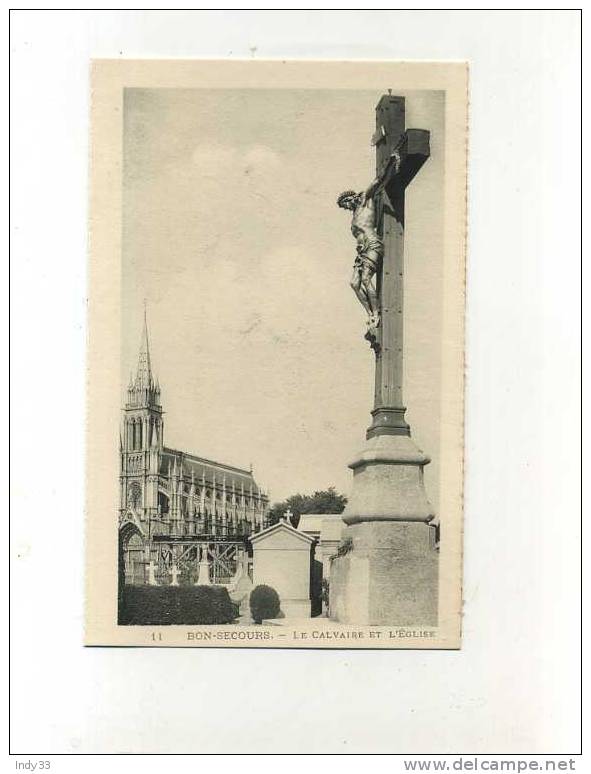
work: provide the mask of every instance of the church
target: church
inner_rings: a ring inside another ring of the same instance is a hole
[[[189,452],[167,447],[164,442],[164,426],[160,387],[152,372],[146,315],[144,322],[136,374],[129,382],[120,435],[120,480],[119,547],[120,581],[133,584],[158,583],[168,577],[172,566],[190,574],[204,555],[209,560],[214,582],[222,582],[231,577],[249,549],[248,538],[268,527],[269,497],[256,483],[252,471],[213,461]]]

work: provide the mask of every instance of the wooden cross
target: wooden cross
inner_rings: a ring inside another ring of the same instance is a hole
[[[405,408],[402,395],[403,361],[403,290],[404,268],[404,208],[406,188],[430,155],[429,130],[405,129],[405,98],[389,94],[382,96],[376,108],[376,131],[371,141],[376,148],[376,173],[379,183],[376,188],[375,198],[377,230],[384,243],[384,254],[381,267],[376,276],[376,285],[380,301],[381,313],[374,348],[376,356],[374,408],[372,412],[373,422],[367,432],[367,439],[381,435],[410,435],[410,429],[405,420]]]

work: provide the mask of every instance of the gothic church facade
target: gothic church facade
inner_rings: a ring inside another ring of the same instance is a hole
[[[160,386],[152,374],[147,325],[145,317],[136,375],[129,382],[120,435],[120,506],[119,510],[120,560],[124,564],[125,582],[138,583],[148,582],[148,566],[163,568],[163,564],[191,555],[191,548],[208,547],[214,556],[219,545],[247,543],[249,536],[263,530],[268,524],[269,499],[255,481],[252,471],[206,459],[190,452],[169,448],[164,441],[164,422]]]

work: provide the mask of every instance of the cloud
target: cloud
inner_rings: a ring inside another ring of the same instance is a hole
[[[249,148],[244,155],[244,161],[247,166],[260,170],[271,171],[276,169],[281,166],[281,159],[279,155],[269,147],[261,145],[254,145]]]

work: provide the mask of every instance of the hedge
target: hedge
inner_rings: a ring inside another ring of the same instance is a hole
[[[232,603],[226,588],[219,586],[141,586],[125,585],[122,591],[120,602],[118,621],[120,625],[150,625],[227,624],[239,617],[238,606]]]

